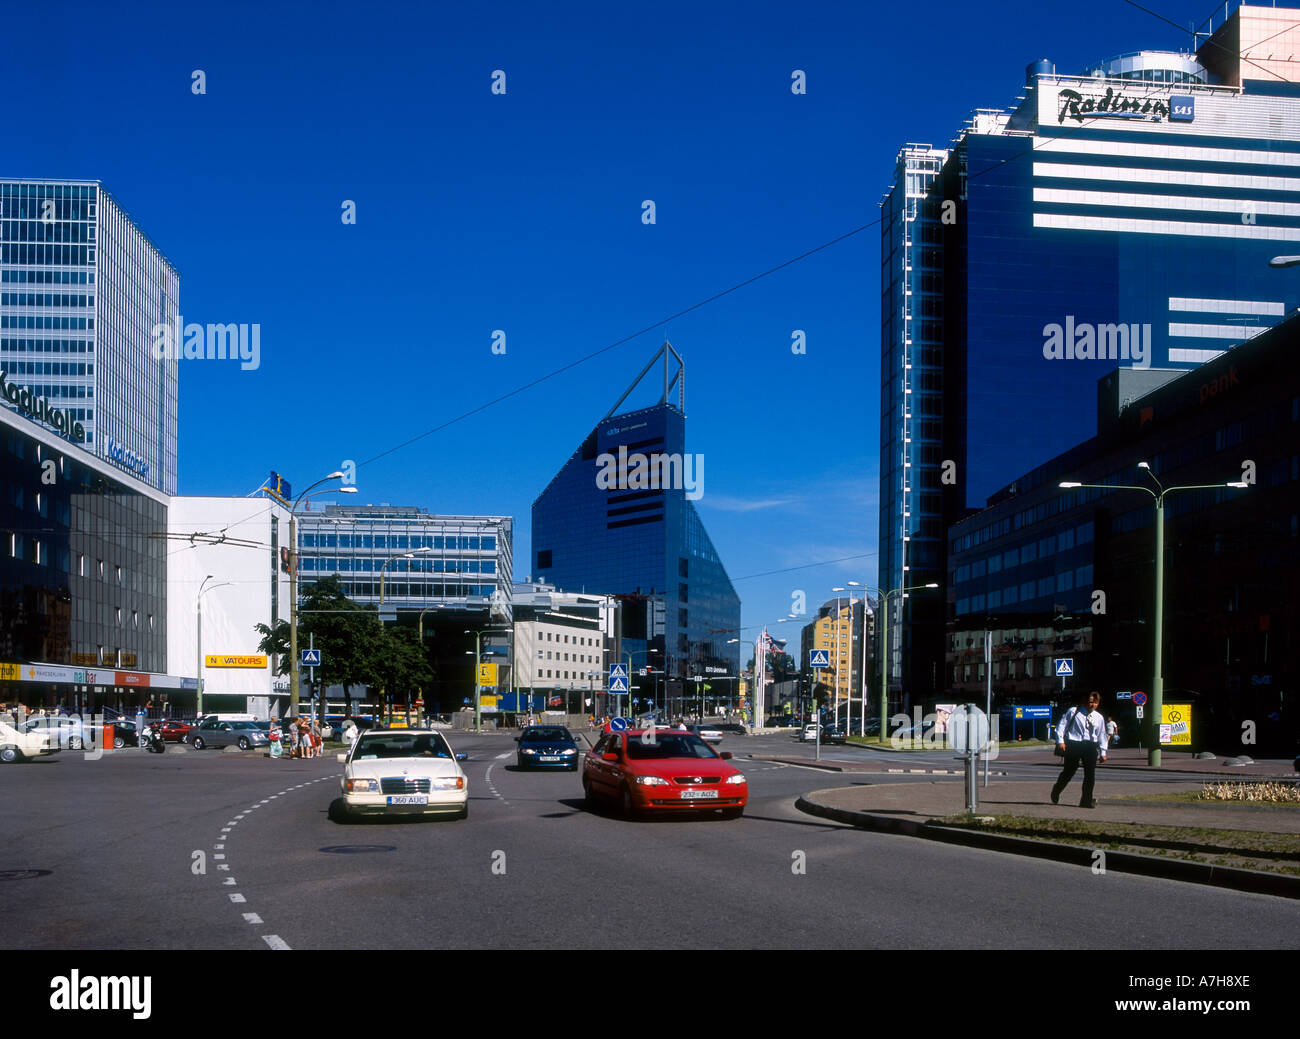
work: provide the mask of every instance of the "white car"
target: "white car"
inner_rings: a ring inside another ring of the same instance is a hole
[[[709,744],[716,744],[721,742],[723,738],[723,733],[719,730],[696,724],[688,727],[688,731],[692,732]]]
[[[0,722],[0,762],[9,763],[17,763],[33,758],[58,753],[59,749],[56,743],[56,737],[47,731],[20,731],[4,722]]]
[[[801,742],[816,742],[818,738],[820,726],[816,724],[808,724],[803,727],[799,738]]]
[[[338,755],[338,760],[346,765],[341,785],[346,815],[450,814],[463,820],[468,814],[468,781],[458,762],[466,760],[467,754],[455,754],[441,733],[436,730],[372,730],[358,734],[348,753]]]

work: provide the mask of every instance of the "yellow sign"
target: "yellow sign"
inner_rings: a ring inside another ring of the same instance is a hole
[[[265,668],[267,664],[267,655],[205,655],[205,663],[207,667],[244,668]]]
[[[494,695],[481,695],[480,700],[482,707],[499,707],[501,697]]]
[[[20,681],[20,665],[13,663],[0,663],[0,680],[11,681]]]
[[[498,664],[494,662],[488,663],[480,663],[478,671],[478,685],[496,687],[498,676]]]
[[[1173,704],[1163,703],[1160,730],[1160,741],[1161,745],[1180,746],[1191,746],[1191,729],[1192,707],[1188,704]]]

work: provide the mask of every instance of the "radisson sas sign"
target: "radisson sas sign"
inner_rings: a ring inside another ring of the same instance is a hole
[[[1157,120],[1170,118],[1170,108],[1164,100],[1150,97],[1130,97],[1109,87],[1103,95],[1085,95],[1068,88],[1060,88],[1057,95],[1058,111],[1058,123],[1063,123],[1067,117],[1079,122],[1100,117],[1132,118]],[[1191,121],[1191,114],[1180,116],[1187,121]],[[1183,102],[1189,102],[1190,98],[1180,98]]]
[[[7,373],[0,370],[0,394],[21,413],[33,420],[46,425],[77,443],[85,443],[85,432],[83,424],[75,420],[73,411],[69,409],[60,410],[44,398],[37,397],[29,388],[17,386],[7,382]]]

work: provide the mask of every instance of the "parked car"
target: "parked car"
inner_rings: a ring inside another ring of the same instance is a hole
[[[819,725],[815,724],[807,724],[800,730],[799,739],[800,742],[817,742]]]
[[[269,745],[268,733],[255,721],[222,721],[213,719],[204,722],[189,733],[187,741],[194,749],[200,750],[208,746],[216,747],[237,746],[242,750]]]
[[[398,731],[372,730],[359,734],[349,753],[338,755],[338,760],[346,765],[341,782],[344,818],[359,815],[450,814],[461,820],[468,816],[468,781],[459,763],[469,756],[455,753],[439,731],[407,729]]]
[[[730,762],[730,752],[717,752],[693,732],[659,729],[652,734],[644,730],[605,733],[585,758],[582,786],[589,806],[601,800],[617,803],[626,817],[642,812],[721,811],[724,818],[739,818],[747,804],[748,790],[746,776]]]
[[[82,750],[86,743],[100,745],[100,736],[77,715],[52,715],[26,719],[20,727],[21,732],[46,734],[52,737],[52,743],[57,749]]]
[[[165,719],[160,722],[161,731],[164,741],[170,742],[184,742],[187,735],[195,726],[191,723],[170,719]]]
[[[38,757],[56,754],[60,750],[52,733],[38,730],[22,731],[11,726],[6,722],[0,722],[0,763],[18,763]]]
[[[562,768],[577,771],[580,761],[580,752],[576,741],[568,729],[562,726],[529,726],[522,730],[521,734],[515,738],[518,743],[516,762],[518,768]]]
[[[107,723],[113,734],[112,739],[112,745],[114,749],[122,749],[126,747],[139,747],[139,733],[135,722],[120,719]]]

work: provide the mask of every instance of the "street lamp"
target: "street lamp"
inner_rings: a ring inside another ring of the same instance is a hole
[[[381,567],[381,574],[379,603],[381,607],[384,603],[385,585],[385,572],[387,565],[397,559],[404,558],[413,558],[416,554],[432,552],[432,548],[428,547],[423,547],[410,551],[396,554],[385,560]]]
[[[290,700],[290,716],[297,717],[299,712],[300,676],[299,672],[297,620],[298,610],[298,559],[296,529],[296,511],[299,505],[315,488],[333,480],[345,478],[343,471],[336,471],[310,485],[295,501],[290,510],[290,542],[291,560],[290,575],[291,585],[290,662],[291,687]],[[338,493],[357,493],[356,486],[346,486],[333,489]]]
[[[203,671],[203,658],[201,644],[201,598],[205,591],[207,581],[212,580],[214,575],[207,575],[201,585],[196,597],[196,612],[197,680],[196,717],[202,719]],[[227,585],[233,584],[233,582],[227,581],[206,589],[208,591]]]
[[[1137,490],[1151,495],[1155,504],[1155,581],[1153,675],[1150,700],[1151,716],[1148,732],[1156,734],[1148,751],[1148,764],[1157,767],[1161,765],[1161,751],[1159,739],[1159,727],[1162,714],[1163,684],[1162,650],[1163,634],[1164,556],[1164,498],[1177,491],[1230,488],[1245,489],[1248,485],[1241,481],[1203,485],[1190,485],[1164,488],[1147,462],[1140,462],[1137,467],[1145,472],[1159,489],[1159,493],[1144,485],[1107,485],[1065,481],[1058,483],[1061,489],[1087,488],[1111,490]],[[1295,259],[1300,263],[1300,258],[1280,257],[1276,259]]]
[[[880,742],[884,742],[887,727],[889,656],[887,637],[889,597],[895,594],[928,589],[938,589],[938,583],[932,582],[921,586],[906,586],[883,592],[877,588],[869,589],[880,595],[882,608],[881,613],[881,651],[880,655],[881,677],[880,710]],[[863,733],[865,737],[865,711],[864,709]]]

